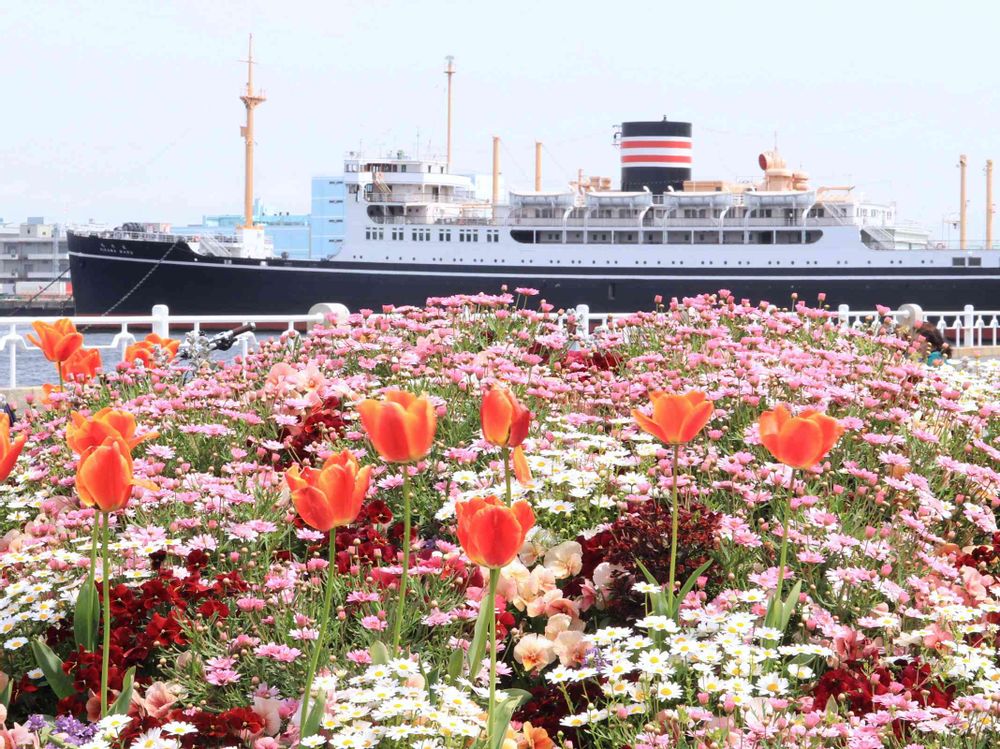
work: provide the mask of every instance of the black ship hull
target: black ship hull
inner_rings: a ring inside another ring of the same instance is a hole
[[[932,310],[959,310],[969,303],[978,309],[1000,308],[1000,269],[987,267],[922,268],[742,268],[563,268],[398,264],[361,262],[233,259],[195,254],[185,243],[70,234],[70,267],[77,315],[148,314],[154,304],[166,304],[173,314],[209,315],[305,313],[318,302],[342,303],[353,311],[364,309],[380,311],[384,305],[424,305],[428,298],[458,294],[499,293],[504,285],[512,292],[519,287],[531,287],[558,309],[587,303],[594,312],[627,312],[652,308],[657,294],[666,300],[727,289],[737,298],[789,306],[794,295],[813,306],[821,294],[832,308],[845,303],[855,310],[915,303]]]

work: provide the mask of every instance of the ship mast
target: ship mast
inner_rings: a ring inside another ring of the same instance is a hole
[[[241,127],[241,135],[245,140],[245,183],[244,206],[244,222],[242,228],[255,229],[253,213],[253,168],[254,146],[254,108],[266,100],[263,94],[254,92],[253,81],[253,56],[252,33],[249,38],[248,58],[246,61],[248,65],[248,76],[246,92],[240,97],[246,108],[246,124]]]
[[[452,79],[455,71],[453,62],[455,58],[450,55],[445,58],[447,63],[447,67],[445,71],[447,78],[447,122],[446,145],[446,167],[449,174],[451,174],[452,162]]]

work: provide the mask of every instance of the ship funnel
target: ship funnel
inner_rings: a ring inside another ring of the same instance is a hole
[[[683,189],[683,183],[691,179],[692,169],[692,123],[667,121],[665,117],[662,121],[622,122],[619,141],[621,151],[621,190],[628,192],[641,192],[645,187],[655,194],[662,194],[672,189],[676,191]]]

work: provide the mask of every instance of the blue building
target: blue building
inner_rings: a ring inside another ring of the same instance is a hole
[[[311,257],[318,259],[338,254],[342,247],[345,230],[345,209],[346,189],[343,175],[313,177],[311,191],[312,200],[310,221],[311,235]]]
[[[254,222],[265,227],[265,234],[272,240],[275,254],[287,253],[290,258],[302,259],[310,258],[310,217],[306,215],[296,215],[285,212],[277,212],[266,209],[258,198],[254,203]],[[243,216],[238,214],[205,215],[199,225],[174,226],[170,229],[173,233],[187,235],[216,234],[235,236],[236,229],[243,223]]]

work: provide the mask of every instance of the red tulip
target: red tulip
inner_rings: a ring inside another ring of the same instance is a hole
[[[714,408],[711,402],[706,400],[706,394],[700,391],[691,391],[683,395],[669,394],[659,391],[649,393],[653,406],[652,419],[634,408],[632,414],[640,428],[667,444],[678,444],[690,442],[711,418]]]
[[[780,405],[772,411],[766,411],[759,417],[759,429],[761,442],[777,460],[790,466],[803,469],[813,467],[822,460],[841,436],[844,430],[835,419],[812,409],[803,410],[798,416],[792,417],[785,405]]]
[[[371,466],[359,467],[359,463],[349,450],[328,457],[321,469],[293,465],[286,473],[286,481],[290,489],[293,503],[305,523],[316,530],[323,532],[352,523],[357,517],[369,487]]]
[[[8,414],[0,414],[0,483],[6,480],[12,471],[27,439],[25,434],[12,443],[10,439],[10,422]]]
[[[531,415],[527,408],[521,405],[516,398],[509,390],[501,388],[493,388],[483,397],[481,407],[481,426],[485,440],[493,445],[515,447],[521,445],[527,435],[531,420]]]
[[[475,563],[485,567],[499,568],[508,564],[515,558],[535,520],[531,507],[525,501],[517,501],[509,508],[493,495],[485,498],[477,498],[456,504],[459,540],[468,557]]]
[[[436,429],[436,412],[428,399],[403,391],[391,390],[386,392],[384,400],[366,399],[357,408],[364,428],[376,450],[385,461],[400,463],[414,462],[426,456],[431,449]]]

